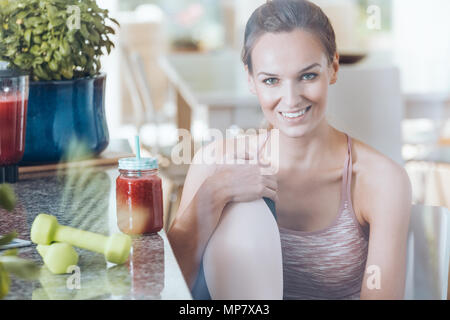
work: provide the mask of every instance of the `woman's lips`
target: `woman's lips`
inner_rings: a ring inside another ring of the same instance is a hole
[[[312,107],[311,105],[306,108],[299,110],[295,112],[278,112],[279,115],[282,120],[291,123],[295,123],[299,122],[306,117],[306,116]]]

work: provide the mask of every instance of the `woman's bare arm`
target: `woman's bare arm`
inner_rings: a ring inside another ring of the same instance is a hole
[[[202,255],[209,238],[217,224],[224,207],[228,201],[226,194],[223,190],[218,190],[218,186],[211,178],[214,170],[213,166],[202,163],[202,159],[209,150],[208,146],[197,152],[189,169],[185,182],[179,208],[176,216],[167,234],[172,247],[185,279],[190,289],[193,288],[199,268]]]
[[[397,165],[390,163],[385,163],[378,166],[372,174],[366,176],[364,189],[366,195],[362,204],[365,216],[370,224],[370,233],[368,255],[361,291],[360,299],[403,299],[404,295],[406,272],[406,262],[407,240],[412,203],[411,198],[411,187],[409,179],[404,169]]]

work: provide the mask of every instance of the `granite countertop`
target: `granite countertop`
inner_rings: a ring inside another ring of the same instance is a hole
[[[132,236],[132,248],[129,259],[122,266],[106,262],[104,255],[76,248],[79,255],[80,288],[69,289],[76,283],[74,274],[54,275],[44,265],[35,245],[21,248],[18,255],[23,258],[34,260],[41,268],[40,279],[32,281],[23,280],[11,275],[10,293],[4,299],[176,299],[192,299],[191,295],[169,243],[165,232],[162,230],[156,234]],[[10,213],[0,209],[0,235],[15,230],[19,239],[30,240],[30,231],[33,220],[40,213],[48,213],[56,216],[60,224],[107,235],[118,232],[115,204],[115,180],[118,174],[117,167],[88,167],[22,175],[19,182],[13,185],[18,202],[14,211]]]

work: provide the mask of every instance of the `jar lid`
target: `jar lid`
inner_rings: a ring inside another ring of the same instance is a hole
[[[130,158],[125,158],[119,159],[119,169],[128,170],[149,170],[158,169],[158,163],[157,159],[153,157],[149,158],[144,158],[138,159],[134,157]]]
[[[0,78],[16,78],[26,76],[28,76],[29,75],[25,72],[19,70],[9,69],[0,69]]]

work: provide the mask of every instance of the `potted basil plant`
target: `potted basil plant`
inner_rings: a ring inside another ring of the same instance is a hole
[[[109,135],[105,117],[104,102],[106,75],[100,72],[101,68],[100,57],[109,54],[114,45],[109,37],[116,32],[111,25],[119,26],[118,22],[109,16],[109,11],[98,7],[95,0],[0,0],[0,61],[8,62],[8,68],[28,72],[30,81],[26,128],[25,151],[21,165],[64,161],[68,147],[75,142],[83,144],[87,149],[86,157],[98,155],[106,148],[109,142]]]

